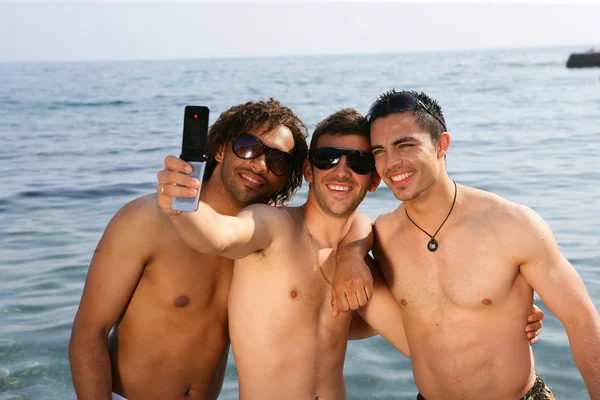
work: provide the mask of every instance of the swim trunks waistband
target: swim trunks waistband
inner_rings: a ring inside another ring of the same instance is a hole
[[[536,372],[536,378],[535,382],[533,386],[521,400],[554,400],[555,398],[552,392],[545,383],[540,376]]]
[[[540,376],[536,372],[536,377],[535,382],[532,388],[528,391],[526,395],[519,400],[554,400],[555,398],[551,391],[544,382]],[[417,396],[417,400],[426,400],[420,393]]]

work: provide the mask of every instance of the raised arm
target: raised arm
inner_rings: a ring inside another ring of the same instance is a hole
[[[333,315],[336,316],[342,311],[356,310],[365,305],[373,297],[373,280],[368,266],[364,261],[365,257],[371,249],[373,244],[372,221],[366,214],[358,212],[355,216],[349,231],[338,246],[336,260],[336,267],[333,278],[333,292],[334,302]]]
[[[140,278],[145,264],[151,258],[152,243],[154,236],[153,232],[160,232],[160,226],[153,221],[160,215],[153,198],[142,198],[129,203],[114,216],[108,225],[95,251],[89,268],[83,293],[74,321],[69,346],[69,356],[73,380],[78,399],[84,400],[110,399],[112,388],[111,367],[108,349],[108,334],[122,313],[131,297]]]
[[[172,156],[165,158],[166,168],[158,173],[157,197],[159,206],[164,213],[170,217],[173,224],[181,237],[189,246],[202,253],[215,254],[234,259],[242,258],[259,250],[267,248],[271,242],[280,212],[276,208],[260,204],[247,207],[234,216],[219,215],[210,205],[200,201],[197,211],[183,213],[173,211],[171,207],[174,197],[193,197],[199,185],[199,181],[184,174],[186,163]]]
[[[600,317],[578,273],[560,251],[557,243],[549,227],[537,213],[525,207],[520,207],[516,213],[519,217],[520,226],[515,231],[515,238],[521,251],[519,261],[521,272],[527,281],[539,295],[549,309],[563,324],[568,335],[574,360],[585,382],[591,399],[600,400]]]

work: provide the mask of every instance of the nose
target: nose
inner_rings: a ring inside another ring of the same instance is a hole
[[[351,172],[352,172],[347,163],[347,157],[344,155],[342,155],[339,162],[334,166],[334,172],[333,170],[334,175],[338,178],[341,178],[351,176]]]
[[[385,152],[384,155],[383,160],[377,160],[376,164],[376,168],[379,172],[380,167],[386,170],[394,170],[394,168],[398,165],[402,163],[402,159],[399,157],[394,155],[393,152]]]
[[[249,162],[253,172],[258,173],[265,173],[269,170],[267,165],[266,158],[266,154],[262,154],[262,155],[256,158],[249,160]]]

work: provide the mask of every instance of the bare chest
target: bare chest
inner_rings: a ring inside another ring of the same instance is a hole
[[[276,251],[271,250],[265,254],[256,254],[236,262],[233,281],[230,294],[230,308],[235,316],[239,315],[236,310],[247,309],[250,304],[254,304],[252,315],[260,319],[295,321],[295,325],[315,328],[322,327],[347,326],[349,319],[331,317],[332,299],[330,282],[333,276],[335,256],[333,249],[321,249],[315,253],[308,243],[298,241],[296,246],[287,246]]]
[[[396,299],[407,312],[439,311],[447,307],[455,307],[475,310],[500,304],[510,295],[518,269],[502,249],[493,233],[456,229],[447,234],[438,235],[439,248],[434,252],[429,251],[427,245],[429,237],[413,230],[402,229],[378,236],[377,249],[377,257],[387,281]]]
[[[176,235],[165,234],[165,241],[163,246],[159,247],[152,257],[147,262],[141,277],[136,292],[149,293],[164,306],[182,310],[203,310],[211,306],[221,305],[225,308],[233,271],[233,261],[222,257],[202,254],[195,251],[188,246]]]

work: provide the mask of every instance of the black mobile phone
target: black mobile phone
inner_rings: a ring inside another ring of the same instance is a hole
[[[180,158],[186,161],[192,165],[194,171],[188,176],[192,176],[200,180],[200,187],[195,198],[174,198],[172,204],[172,209],[182,211],[191,212],[197,210],[205,166],[207,158],[208,139],[209,109],[204,106],[185,106],[184,116],[182,148]]]

